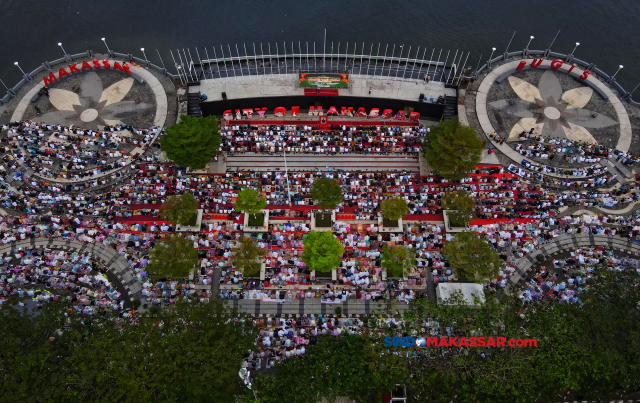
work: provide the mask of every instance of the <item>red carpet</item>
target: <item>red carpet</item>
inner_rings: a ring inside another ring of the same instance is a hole
[[[438,221],[442,222],[444,221],[443,216],[443,214],[412,214],[404,217],[403,220],[410,220],[431,221]]]
[[[310,96],[315,95],[334,96],[338,96],[340,92],[336,89],[317,89],[313,88],[313,89],[306,88],[305,90],[304,88],[304,95],[308,95]]]
[[[159,217],[147,216],[137,215],[130,217],[115,217],[115,221],[119,222],[136,223],[165,223],[170,224],[170,221],[163,220]]]

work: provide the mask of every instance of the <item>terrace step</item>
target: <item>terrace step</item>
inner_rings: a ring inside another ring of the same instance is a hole
[[[338,169],[358,171],[396,171],[419,172],[418,157],[406,155],[395,156],[347,155],[313,155],[287,154],[286,159],[288,170],[314,170]],[[227,168],[244,168],[254,170],[275,169],[284,170],[285,166],[283,155],[253,154],[242,154],[235,156],[227,156]]]

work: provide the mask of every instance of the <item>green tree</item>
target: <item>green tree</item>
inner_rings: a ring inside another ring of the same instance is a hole
[[[334,402],[339,397],[346,397],[357,403],[382,402],[382,395],[393,390],[396,383],[403,383],[407,378],[407,368],[402,357],[394,354],[386,354],[379,340],[363,336],[348,335],[339,337],[321,336],[315,346],[308,346],[304,355],[298,359],[288,359],[277,366],[274,375],[262,375],[258,378],[256,388],[263,403],[278,403],[282,402],[299,403]]]
[[[150,252],[150,262],[147,268],[148,271],[162,276],[167,276],[176,279],[187,277],[192,269],[197,266],[198,262],[197,250],[194,248],[193,241],[186,239],[181,235],[175,234],[167,236],[162,242],[157,242]]]
[[[416,265],[415,254],[408,248],[404,246],[392,246],[384,245],[382,255],[381,266],[386,269],[388,277],[402,277],[406,276],[406,271]]]
[[[45,304],[41,310],[28,311],[26,307],[19,307],[17,298],[11,298],[0,303],[0,375],[3,379],[0,383],[0,402],[46,402],[63,401],[65,378],[64,358],[68,352],[65,343],[67,332],[56,332],[63,327],[65,306],[61,303],[50,302]],[[29,304],[33,308],[34,303]]]
[[[465,191],[455,191],[453,192],[447,192],[441,202],[441,205],[444,210],[449,210],[448,215],[452,226],[461,227],[468,225],[470,219],[473,215],[475,210],[475,199],[471,197],[469,193]]]
[[[266,251],[263,249],[259,248],[255,241],[248,237],[242,237],[238,242],[237,246],[233,249],[234,254],[231,260],[233,266],[246,276],[250,276],[259,272],[261,267],[261,258],[265,255]]]
[[[313,199],[321,209],[334,209],[343,201],[342,190],[337,180],[324,177],[314,180],[310,192]]]
[[[407,203],[404,199],[397,197],[393,197],[383,201],[381,204],[381,209],[383,213],[383,218],[390,220],[398,220],[407,215],[409,210]]]
[[[439,125],[431,127],[431,131],[425,139],[423,143],[423,150],[424,156],[428,163],[436,173],[444,178],[452,180],[458,180],[467,176],[481,160],[481,155],[484,145],[482,141],[478,138],[474,129],[468,126],[462,125],[456,118],[449,121],[443,121]]]
[[[160,209],[160,214],[163,219],[170,221],[175,224],[184,225],[195,225],[196,221],[196,215],[198,207],[198,202],[192,193],[187,192],[181,195],[169,196],[166,201],[162,205]]]
[[[258,190],[251,188],[247,187],[238,192],[238,196],[234,206],[237,211],[241,211],[247,214],[253,215],[254,217],[261,212],[261,211],[267,204],[266,199],[262,196]]]
[[[500,268],[501,260],[494,248],[477,234],[473,232],[462,232],[455,235],[451,241],[444,242],[443,254],[448,260],[454,274],[459,278],[466,278],[477,283],[483,283],[492,278],[496,277]]]
[[[344,247],[338,239],[329,231],[312,231],[307,234],[303,240],[303,248],[302,260],[311,270],[315,270],[319,272],[329,272],[340,265],[342,260],[341,257],[344,251]]]
[[[428,318],[437,318],[439,329],[448,329],[455,337],[483,336],[501,336],[507,339],[537,339],[537,348],[482,348],[460,347],[455,354],[451,348],[429,347],[421,349],[418,357],[407,360],[411,376],[408,384],[412,401],[456,402],[554,402],[569,394],[580,400],[598,400],[607,401],[629,397],[640,387],[640,349],[640,311],[637,307],[640,300],[637,274],[633,272],[617,272],[601,267],[596,269],[583,292],[579,293],[580,303],[561,303],[555,300],[539,300],[525,304],[516,296],[485,294],[487,300],[479,309],[462,304],[450,305],[435,304],[425,299],[416,299],[412,310],[406,312],[402,331],[421,329]]]
[[[69,352],[65,368],[66,381],[61,386],[69,397],[63,401],[97,402],[234,402],[234,396],[246,392],[239,381],[238,374],[243,357],[253,348],[257,332],[251,320],[239,320],[232,311],[225,308],[218,302],[200,303],[180,301],[152,315],[147,314],[139,318],[137,325],[131,325],[126,321],[118,323],[107,322],[94,329],[72,332],[68,346]]]
[[[180,122],[166,129],[164,134],[158,140],[167,157],[179,165],[196,169],[203,169],[205,165],[218,155],[221,142],[221,137],[219,132],[217,120],[215,116],[203,117],[196,117],[185,115],[180,115]]]

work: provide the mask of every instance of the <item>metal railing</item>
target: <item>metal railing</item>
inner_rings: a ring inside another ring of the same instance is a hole
[[[61,64],[65,64],[73,62],[74,60],[92,58],[94,57],[94,53],[91,49],[84,52],[75,54],[65,54],[65,57],[51,61],[47,61],[32,71],[25,74],[21,80],[16,85],[11,88],[7,88],[7,94],[2,98],[0,98],[0,105],[7,103],[16,96],[19,90],[28,83],[34,80],[37,75],[45,71],[52,71],[54,66]],[[120,58],[127,61],[136,63],[159,71],[160,73],[173,79],[178,79],[179,77],[170,73],[163,67],[158,66],[152,63],[147,60],[136,57],[131,54],[127,54],[110,51],[107,54],[112,58]]]
[[[526,49],[522,51],[512,52],[506,52],[492,59],[488,60],[481,66],[476,69],[474,76],[477,77],[485,69],[490,68],[493,63],[515,57],[540,56],[540,57],[561,59],[565,62],[572,63],[583,67],[591,72],[593,76],[597,76],[603,81],[611,86],[620,94],[622,99],[635,106],[640,106],[640,103],[632,99],[632,93],[624,89],[616,80],[615,75],[610,75],[598,68],[592,63],[587,62],[577,58],[572,54],[566,54],[550,51],[550,49],[542,50],[532,50]]]
[[[640,106],[631,96],[635,89],[629,93],[616,80],[614,75],[607,74],[593,64],[576,58],[573,54],[565,54],[544,50],[525,50],[504,53],[488,60],[481,67],[482,55],[478,58],[476,69],[465,67],[471,53],[458,50],[454,52],[419,46],[413,54],[412,47],[385,44],[384,52],[381,45],[348,43],[342,53],[340,42],[334,51],[334,42],[322,44],[322,52],[316,52],[316,43],[298,41],[296,50],[295,42],[270,44],[252,43],[249,47],[253,52],[247,52],[247,44],[228,46],[195,48],[193,52],[188,48],[169,50],[175,69],[171,74],[166,67],[159,51],[157,51],[162,67],[150,62],[142,47],[144,59],[128,53],[117,53],[107,47],[109,57],[135,62],[160,73],[185,85],[198,82],[203,79],[213,79],[286,74],[297,74],[301,72],[346,72],[358,77],[380,77],[395,80],[422,80],[428,75],[432,81],[454,86],[458,85],[461,79],[475,77],[486,68],[490,68],[492,63],[514,57],[534,56],[559,58],[585,67],[619,92],[624,100],[636,106]],[[78,54],[67,54],[62,58],[45,63],[26,75],[13,88],[7,88],[7,94],[0,100],[0,104],[6,103],[17,95],[18,90],[45,70],[51,70],[55,65],[69,63],[75,60],[95,57],[92,49]]]

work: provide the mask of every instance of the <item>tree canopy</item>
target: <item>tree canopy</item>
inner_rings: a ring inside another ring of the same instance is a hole
[[[431,131],[428,134],[423,143],[423,150],[424,156],[430,166],[439,175],[447,179],[454,180],[458,180],[467,176],[481,160],[481,155],[484,145],[482,141],[478,138],[474,129],[468,126],[462,125],[456,118],[449,121],[443,121],[439,125],[431,127]]]
[[[324,177],[314,180],[310,192],[313,199],[321,209],[334,209],[343,201],[342,190],[337,180]]]
[[[346,397],[357,403],[381,402],[383,394],[394,390],[396,382],[405,380],[407,370],[402,358],[393,354],[382,354],[383,350],[379,344],[365,336],[348,335],[339,337],[320,336],[316,345],[307,347],[305,355],[298,359],[294,358],[285,360],[282,364],[278,364],[274,375],[263,375],[258,378],[257,388],[262,403],[276,403],[287,402],[296,403],[335,402],[337,397]]]
[[[407,215],[409,210],[407,203],[404,199],[397,197],[393,197],[383,201],[381,204],[381,209],[383,213],[383,218],[390,220],[398,220],[402,218]]]
[[[484,283],[488,280],[497,276],[501,262],[500,258],[494,248],[477,234],[473,232],[459,232],[452,240],[445,242],[443,249],[443,255],[447,258],[453,272],[458,278],[465,278],[477,283]]]
[[[234,253],[231,261],[234,267],[246,276],[250,276],[259,272],[261,267],[261,259],[265,254],[267,252],[263,249],[259,248],[255,241],[249,237],[242,237],[238,242],[237,246],[233,250]]]
[[[267,204],[266,200],[261,194],[258,190],[252,188],[246,187],[238,192],[238,196],[234,206],[237,211],[241,211],[245,213],[255,215],[259,213]]]
[[[148,271],[162,276],[167,276],[176,279],[187,277],[192,269],[198,265],[198,256],[197,251],[194,247],[193,242],[178,234],[167,236],[162,242],[157,242],[150,252],[150,262],[147,268]]]
[[[510,339],[537,339],[537,347],[517,348],[456,348],[429,347],[421,349],[416,357],[408,360],[411,376],[408,384],[413,401],[448,402],[551,402],[566,400],[592,401],[597,400],[608,401],[633,396],[640,386],[640,313],[637,307],[640,300],[637,274],[630,272],[615,273],[605,268],[597,268],[592,279],[580,295],[582,303],[562,303],[556,300],[534,301],[523,306],[523,302],[515,296],[484,294],[487,298],[481,309],[463,305],[439,305],[423,299],[415,300],[414,309],[405,315],[409,322],[406,329],[421,328],[426,318],[437,318],[439,329],[452,329],[455,336],[486,336],[497,335]]]
[[[191,192],[186,192],[181,195],[169,196],[166,201],[161,205],[160,212],[162,218],[175,224],[186,225],[195,225],[196,221],[196,215],[198,207],[198,202]]]
[[[381,266],[386,269],[388,277],[404,277],[406,274],[406,270],[416,265],[415,254],[408,248],[404,246],[392,246],[384,245],[382,255]]]
[[[302,260],[311,270],[315,270],[319,272],[329,272],[340,265],[342,260],[341,257],[344,251],[344,247],[340,241],[329,231],[312,231],[307,234],[303,240],[303,248]]]
[[[251,320],[240,320],[218,302],[200,303],[178,302],[151,315],[147,313],[138,317],[135,324],[106,316],[90,319],[64,315],[51,304],[47,303],[38,315],[22,314],[7,304],[0,305],[0,369],[3,379],[0,383],[1,400],[11,402],[234,402],[235,396],[246,392],[237,376],[244,354],[253,347],[257,331]],[[65,319],[69,320],[68,329],[57,333]]]
[[[453,192],[447,192],[441,202],[441,205],[444,210],[450,210],[448,213],[451,225],[457,227],[462,227],[467,225],[471,217],[473,216],[475,208],[475,199],[470,196],[468,192],[464,191],[457,191]]]
[[[180,122],[166,129],[164,135],[159,138],[159,142],[167,157],[179,165],[196,169],[201,169],[205,167],[207,163],[217,156],[220,147],[221,141],[217,120],[215,116],[203,117],[197,117],[185,115],[180,115]]]

